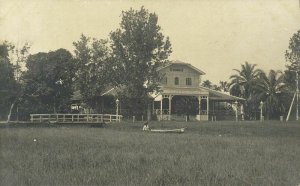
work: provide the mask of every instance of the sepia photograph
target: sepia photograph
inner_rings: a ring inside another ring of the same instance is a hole
[[[254,185],[269,186],[300,186],[300,123],[299,119],[300,31],[300,0],[68,0],[0,0],[0,186],[34,185],[75,186],[103,185],[130,186],[158,185],[217,186],[221,185],[232,186]]]

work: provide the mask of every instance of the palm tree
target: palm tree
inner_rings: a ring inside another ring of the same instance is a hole
[[[221,87],[217,85],[212,85],[212,89],[217,91],[221,91]]]
[[[210,80],[205,80],[204,82],[203,80],[202,86],[208,88],[212,88],[212,82],[208,81]]]
[[[241,70],[235,69],[233,70],[237,72],[237,74],[230,76],[231,81],[230,86],[230,93],[233,95],[242,97],[246,99],[248,99],[253,91],[257,80],[259,76],[262,72],[260,69],[256,69],[254,68],[258,65],[254,64],[249,64],[248,62],[244,62],[246,63],[241,65]]]
[[[282,99],[287,90],[287,86],[284,82],[284,74],[280,71],[278,71],[270,70],[268,75],[264,74],[266,73],[261,73],[256,88],[258,91],[258,99],[262,100],[264,102],[264,106],[267,116],[267,117],[271,118],[275,116],[277,114],[282,114],[285,110],[284,103]]]
[[[230,76],[231,81],[229,85],[229,91],[231,95],[242,97],[246,99],[245,106],[245,117],[249,119],[254,118],[256,118],[257,112],[257,108],[256,108],[259,103],[259,101],[255,95],[254,97],[256,89],[255,88],[257,80],[262,72],[262,70],[258,69],[256,69],[257,64],[249,64],[248,62],[244,62],[246,63],[241,65],[241,70],[235,69],[233,70],[237,72],[237,74]]]
[[[229,88],[229,85],[227,81],[221,81],[219,82],[220,86],[219,87],[221,91],[226,92],[228,92]]]

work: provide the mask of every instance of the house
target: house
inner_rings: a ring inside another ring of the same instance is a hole
[[[244,100],[243,98],[232,96],[227,93],[209,89],[205,87],[200,86],[202,76],[206,74],[201,70],[191,65],[191,64],[179,61],[173,61],[169,63],[157,69],[157,70],[163,77],[159,85],[160,91],[151,95],[153,99],[152,114],[156,116],[158,120],[186,120],[187,118],[191,120],[206,121],[213,119],[216,120],[234,120],[238,111],[238,115],[242,115],[242,108]],[[122,87],[111,88],[113,87],[107,87],[107,89],[102,91],[94,101],[95,105],[95,110],[87,109],[82,100],[79,90],[75,92],[73,98],[72,110],[76,113],[92,113],[113,114],[117,113],[128,116],[128,109],[121,98],[118,98],[118,92],[122,92]],[[118,99],[118,104],[115,103]]]
[[[201,70],[191,65],[191,64],[180,61],[173,61],[164,66],[157,69],[158,71],[163,77],[160,83],[160,89],[161,91],[153,95],[154,100],[153,105],[153,111],[157,116],[158,120],[172,120],[188,118],[192,120],[206,121],[211,119],[234,119],[238,113],[238,115],[243,114],[243,98],[235,97],[223,92],[213,90],[200,86],[202,76],[206,74]]]

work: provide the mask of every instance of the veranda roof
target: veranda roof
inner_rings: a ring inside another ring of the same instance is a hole
[[[222,101],[245,101],[245,99],[243,98],[238,97],[230,95],[229,93],[213,90],[205,87],[203,87],[201,86],[200,89],[208,90],[209,92],[209,99],[213,100]]]
[[[199,86],[201,87],[161,87],[161,93],[156,94],[151,96],[156,100],[154,101],[160,101],[162,98],[162,94],[168,95],[181,96],[208,96],[210,100],[221,101],[245,101],[245,99],[238,97],[230,95],[227,93],[210,89],[205,87]]]

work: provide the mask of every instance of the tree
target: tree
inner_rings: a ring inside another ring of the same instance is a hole
[[[285,81],[289,88],[294,91],[296,88],[295,82],[296,78],[296,71],[299,75],[300,69],[300,30],[298,30],[292,37],[289,42],[289,45],[288,50],[286,50],[285,56],[287,64],[287,69],[285,72]]]
[[[221,91],[221,88],[217,85],[213,84],[215,85],[212,85],[212,89],[217,91]]]
[[[7,42],[3,42],[5,43],[0,44],[0,114],[0,118],[4,118],[9,112],[11,104],[12,104],[17,96],[18,92],[18,87],[17,82],[15,78],[14,73],[15,66],[10,62],[9,55],[9,51],[12,50],[13,46]]]
[[[287,90],[286,84],[284,82],[284,74],[280,71],[278,71],[270,70],[267,76],[265,73],[261,73],[256,87],[259,93],[258,94],[258,98],[265,103],[265,110],[267,114],[267,117],[270,118],[281,115],[285,112],[284,100],[282,100],[283,97]]]
[[[208,88],[212,88],[213,85],[211,84],[213,83],[208,80],[204,80],[206,81],[203,81],[202,86]]]
[[[229,85],[229,88],[230,94],[235,96],[242,97],[246,99],[245,106],[245,118],[251,118],[256,117],[257,104],[258,105],[260,101],[260,99],[259,101],[256,95],[256,84],[260,74],[262,73],[262,70],[258,69],[256,69],[256,64],[249,64],[248,62],[244,62],[246,63],[241,65],[241,70],[235,69],[233,70],[237,72],[237,73],[231,76],[230,77],[231,81]]]
[[[253,92],[257,79],[262,72],[260,69],[256,69],[254,68],[258,65],[254,64],[249,64],[248,62],[244,62],[246,63],[241,65],[241,70],[235,69],[233,70],[237,72],[237,74],[230,76],[231,81],[230,86],[230,93],[233,95],[241,97],[248,99],[251,95],[252,91]]]
[[[157,71],[158,67],[166,63],[171,52],[171,44],[168,37],[165,38],[158,23],[158,18],[155,13],[151,13],[143,7],[139,10],[133,10],[132,8],[128,11],[122,11],[122,19],[120,24],[120,28],[110,34],[110,38],[112,42],[112,57],[114,65],[114,70],[116,74],[116,81],[119,85],[123,85],[125,88],[126,96],[133,98],[135,98],[136,102],[132,104],[137,104],[138,100],[145,99],[149,96],[147,94],[158,90],[158,86],[160,77]]]
[[[96,100],[97,96],[100,96],[103,91],[109,86],[114,84],[114,79],[113,65],[110,63],[111,59],[111,52],[107,45],[108,41],[103,39],[98,40],[94,38],[92,39],[82,34],[80,40],[72,44],[75,46],[75,58],[77,63],[76,78],[76,88],[80,90],[81,95],[89,107],[94,108],[96,107]]]
[[[299,71],[300,65],[300,30],[298,30],[292,37],[289,42],[289,46],[287,51],[286,49],[285,58],[286,56],[286,61],[290,63],[287,65],[290,70],[295,70]]]
[[[26,66],[28,70],[24,74],[23,78],[24,84],[24,91],[22,104],[23,112],[31,113],[36,112],[40,113],[59,112],[65,112],[69,109],[69,105],[71,97],[73,93],[72,85],[75,71],[75,64],[71,54],[67,50],[63,49],[59,49],[55,51],[47,53],[39,53],[29,56],[27,62]]]
[[[224,92],[228,92],[229,90],[229,85],[227,81],[220,81],[219,83],[220,85],[219,86],[220,90]]]

